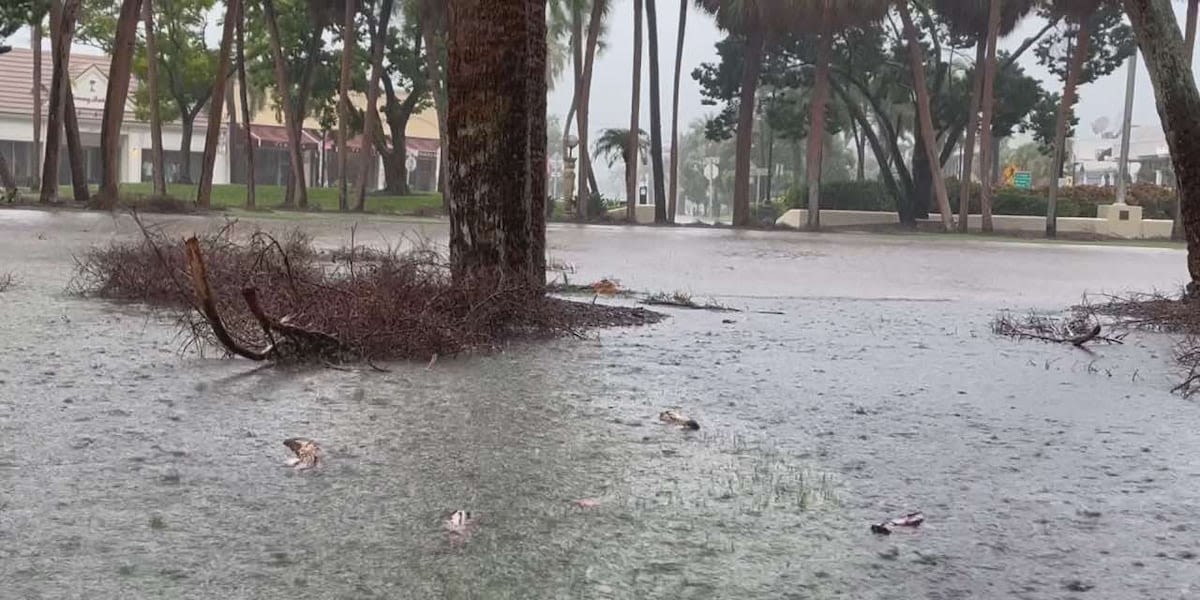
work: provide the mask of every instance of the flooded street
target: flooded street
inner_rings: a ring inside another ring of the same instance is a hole
[[[1061,310],[1089,291],[1176,290],[1186,274],[1183,251],[1173,249],[971,241],[899,236],[683,229],[551,226],[551,258],[577,266],[573,283],[613,277],[630,290],[683,291],[745,310],[741,313],[671,310],[663,323],[511,348],[494,355],[386,365],[391,371],[263,368],[244,360],[184,353],[174,319],[153,310],[73,297],[65,292],[76,251],[138,233],[130,219],[97,214],[0,210],[0,273],[12,271],[18,281],[0,299],[0,598],[846,598],[850,599],[981,598],[1197,598],[1200,587],[1200,407],[1168,393],[1173,383],[1170,339],[1144,335],[1088,354],[1075,348],[995,338],[988,323],[999,308]],[[373,219],[358,225],[359,243],[382,244],[420,233],[444,241],[445,223]],[[302,226],[328,247],[347,243],[353,219],[333,215],[310,219],[261,219],[264,228]],[[285,464],[287,437],[312,437],[324,446],[327,461],[316,472],[296,473]],[[454,510],[470,510],[480,521],[470,540],[451,544],[442,522]],[[869,525],[918,509],[927,517],[920,529],[876,537]],[[702,424],[694,434],[661,425],[657,413],[676,405]],[[157,217],[182,234],[213,225],[198,217]],[[573,503],[587,497],[600,505],[582,510]]]

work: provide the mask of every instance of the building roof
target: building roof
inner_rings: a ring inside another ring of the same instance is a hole
[[[28,48],[13,48],[10,52],[0,55],[0,113],[13,114],[30,117],[34,114],[33,89],[34,52]],[[68,69],[71,78],[75,83],[77,109],[81,118],[89,118],[91,112],[97,110],[94,101],[98,99],[101,111],[106,87],[110,61],[106,56],[75,53],[71,55]],[[49,50],[42,52],[42,94],[43,112],[47,107],[53,65]],[[103,85],[98,87],[98,98],[81,98],[80,87],[80,78],[93,73],[103,80]],[[135,82],[131,87],[131,95],[136,86]]]

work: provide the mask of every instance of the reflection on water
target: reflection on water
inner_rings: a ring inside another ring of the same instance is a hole
[[[999,306],[1051,306],[1075,300],[1087,273],[1112,272],[1114,287],[1151,287],[1172,281],[1179,257],[1164,250],[1047,248],[1036,261],[1027,246],[949,244],[880,238],[586,228],[553,231],[553,251],[581,268],[580,280],[614,274],[633,287],[689,290],[779,315],[678,312],[661,325],[508,349],[494,356],[439,360],[436,366],[389,364],[390,372],[258,368],[244,361],[181,355],[171,320],[152,311],[73,299],[62,293],[74,250],[112,235],[112,219],[0,211],[0,251],[22,282],[0,301],[0,598],[128,597],[321,598],[1057,598],[1089,585],[1088,598],[1195,597],[1200,578],[1192,521],[1200,505],[1200,447],[1194,406],[1167,394],[1166,342],[1152,337],[1086,357],[1073,349],[992,339],[986,321]],[[287,467],[283,438],[312,437],[326,450],[323,467],[304,474]],[[872,537],[868,524],[920,508],[929,519],[918,531]],[[470,510],[479,526],[465,544],[452,544],[442,520],[453,510]],[[704,427],[689,433],[657,422],[660,409],[680,405]],[[1052,262],[1066,274],[1025,287],[1008,285],[1050,272]],[[316,231],[334,245],[346,224],[336,221]],[[393,238],[406,224],[372,223]],[[1011,268],[991,278],[986,269],[1002,262]],[[600,504],[584,511],[574,504],[585,497]],[[203,225],[183,218],[181,232]],[[887,275],[860,281],[857,271]]]

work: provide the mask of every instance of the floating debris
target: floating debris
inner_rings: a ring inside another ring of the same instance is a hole
[[[451,513],[445,520],[443,525],[448,531],[450,535],[450,540],[452,544],[460,544],[465,542],[474,532],[478,525],[478,520],[468,511],[458,510]]]
[[[918,511],[906,515],[902,517],[895,518],[885,522],[871,525],[870,529],[872,533],[882,535],[890,535],[893,528],[900,527],[919,527],[925,520],[924,514]]]
[[[305,471],[316,467],[320,461],[321,452],[320,448],[314,441],[304,438],[290,438],[283,441],[283,445],[290,449],[296,456],[288,460],[289,466],[293,466],[297,471]]]
[[[591,498],[585,498],[577,500],[573,503],[578,509],[586,510],[599,507],[601,504],[599,500]]]
[[[681,411],[674,409],[668,409],[660,413],[659,417],[660,421],[677,426],[684,429],[695,430],[699,430],[700,427],[697,421],[684,415]]]

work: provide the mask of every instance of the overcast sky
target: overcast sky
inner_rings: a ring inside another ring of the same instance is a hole
[[[592,131],[613,127],[627,128],[629,124],[633,35],[633,0],[613,0],[615,4],[610,14],[606,41],[607,49],[597,60],[594,70],[590,120]],[[680,106],[681,127],[713,111],[713,107],[702,106],[698,85],[689,75],[699,64],[716,60],[714,45],[722,36],[710,17],[698,11],[689,0]],[[1107,117],[1115,129],[1122,120],[1126,70],[1122,68],[1113,74],[1081,88],[1078,109],[1080,137],[1091,137],[1091,123],[1102,117]],[[664,128],[668,129],[674,53],[679,16],[679,3],[659,1],[658,8],[660,59]],[[1143,64],[1139,60],[1133,121],[1135,125],[1159,126],[1151,85]],[[560,81],[549,97],[549,114],[563,117],[570,106],[571,90],[565,79]],[[1042,79],[1047,89],[1061,92],[1061,84],[1037,64],[1033,52],[1029,51],[1022,58],[1021,63],[1030,75]],[[1001,43],[1003,48],[1014,49],[1026,37],[1037,32],[1045,23],[1036,18],[1029,18],[1010,36]],[[642,100],[643,127],[648,127],[649,81],[648,65],[643,64]],[[25,46],[29,44],[28,31],[22,30],[10,38],[9,44]],[[1180,23],[1184,18],[1184,4],[1172,2]],[[217,27],[209,27],[210,44],[215,45],[219,32]],[[606,187],[607,176],[601,176],[601,185]],[[96,51],[79,47],[80,51]]]

